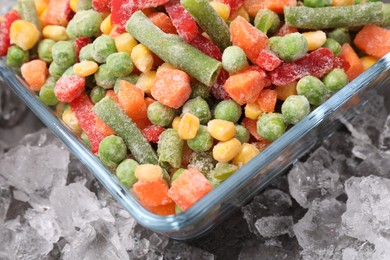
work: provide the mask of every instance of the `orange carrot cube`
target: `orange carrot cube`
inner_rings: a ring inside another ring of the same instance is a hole
[[[155,207],[170,204],[172,204],[172,200],[168,195],[169,188],[167,182],[163,179],[159,179],[149,182],[138,181],[133,185],[133,189],[140,201],[143,206],[150,207]]]
[[[339,53],[339,57],[343,59],[349,63],[350,67],[346,71],[349,81],[351,81],[361,74],[363,71],[364,73],[364,67],[362,61],[361,61],[356,53],[351,46],[347,43],[346,43],[342,45],[342,49],[340,55]]]
[[[264,112],[274,112],[277,100],[277,95],[278,95],[277,91],[269,89],[263,89],[260,93],[260,94],[256,102]]]
[[[354,40],[354,44],[362,51],[370,55],[380,58],[390,52],[390,30],[374,25],[365,25],[363,29],[359,31]]]
[[[48,76],[48,72],[47,65],[44,61],[37,59],[23,64],[21,68],[21,72],[23,77],[29,85],[31,89],[35,91],[39,91],[41,89],[45,82]]]

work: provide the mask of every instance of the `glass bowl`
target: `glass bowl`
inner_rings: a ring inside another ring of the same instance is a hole
[[[50,108],[41,103],[35,93],[30,92],[23,81],[10,69],[4,63],[0,61],[0,75],[6,83],[27,105],[54,134],[64,142],[71,152],[75,154],[107,189],[140,224],[156,232],[164,234],[172,238],[183,240],[199,237],[214,227],[236,209],[239,208],[277,177],[288,167],[330,135],[339,127],[341,118],[348,120],[355,115],[358,108],[368,102],[371,90],[377,90],[384,92],[390,90],[390,54],[389,53],[374,65],[312,112],[302,121],[290,129],[280,138],[274,142],[256,157],[220,185],[213,190],[187,211],[179,214],[164,217],[153,214],[141,206],[136,197],[128,191],[106,167],[100,162],[98,158],[87,149],[78,138],[74,136],[54,114]]]

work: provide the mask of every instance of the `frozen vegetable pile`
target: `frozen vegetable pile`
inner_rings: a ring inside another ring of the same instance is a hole
[[[383,28],[390,24],[390,5],[377,1],[327,0],[298,2],[294,0],[275,1],[271,0],[140,0],[19,0],[17,6],[3,17],[0,23],[0,56],[6,56],[7,64],[21,74],[31,90],[39,93],[39,99],[48,106],[52,106],[57,114],[74,133],[78,135],[127,188],[132,189],[144,206],[158,215],[170,215],[187,209],[281,136],[287,129],[300,121],[315,108],[390,51],[390,30]]]

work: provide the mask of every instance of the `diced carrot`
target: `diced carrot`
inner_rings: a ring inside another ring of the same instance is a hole
[[[297,0],[266,0],[265,3],[265,8],[280,14],[283,14],[285,5],[286,6],[296,6],[297,4]]]
[[[115,94],[114,90],[111,89],[106,92],[106,96],[108,96],[112,98],[116,103],[120,103],[119,102],[118,96]]]
[[[365,25],[363,29],[359,31],[354,40],[354,44],[362,51],[370,55],[380,58],[390,52],[390,30],[374,25]]]
[[[276,36],[281,36],[281,37],[286,35],[289,34],[293,33],[298,32],[298,29],[294,27],[292,27],[286,24],[284,24],[278,31],[275,35]]]
[[[265,112],[274,112],[277,100],[277,91],[270,89],[263,89],[260,93],[260,94],[256,102],[257,102],[261,109]]]
[[[156,206],[154,207],[147,207],[149,210],[155,214],[162,216],[165,216],[172,215],[176,214],[175,207],[175,203],[171,203],[169,204]]]
[[[115,135],[116,133],[113,129],[104,122],[101,118],[96,115],[96,128],[105,136]]]
[[[238,104],[243,105],[247,103],[255,103],[259,95],[265,84],[264,79],[259,72],[248,70],[243,72],[230,76],[225,83],[223,87],[233,100],[237,102]]]
[[[245,0],[243,5],[245,9],[251,17],[255,17],[257,13],[260,9],[264,9],[265,8],[266,0]]]
[[[246,117],[242,120],[242,124],[256,140],[260,141],[264,139],[258,134],[257,129],[257,121],[255,120],[250,119]]]
[[[349,81],[351,81],[361,74],[363,71],[364,73],[364,68],[362,63],[358,56],[353,49],[348,43],[346,43],[342,45],[342,49],[340,54],[338,55],[342,58],[348,62],[350,66],[346,73],[348,77]]]
[[[70,7],[69,0],[50,0],[49,3],[48,7],[45,12],[45,14],[43,17],[43,22],[48,25],[57,25],[66,26],[70,20],[73,14],[73,12]]]
[[[283,86],[277,86],[276,85],[275,90],[277,93],[277,97],[278,99],[283,101],[287,99],[287,97],[288,97],[292,95],[296,95],[297,93],[296,87],[297,83],[296,81],[293,82],[287,85]]]
[[[169,68],[165,68],[157,71],[155,82],[151,90],[151,94],[153,98],[165,105],[169,107],[177,109],[182,106],[189,97],[192,90],[190,84],[190,77],[184,72],[180,70],[176,69]]]
[[[162,12],[156,12],[154,13],[153,13],[148,16],[152,23],[158,27],[164,32],[170,34],[177,34],[177,33],[176,29],[172,23],[171,18],[170,20],[169,16]]]
[[[250,65],[252,66],[248,66],[244,71],[256,71],[260,73],[260,74],[264,79],[264,87],[268,87],[272,85],[272,83],[271,79],[267,73],[266,73],[264,69],[257,65]]]
[[[169,188],[167,182],[163,179],[159,179],[149,182],[139,181],[133,185],[133,189],[140,201],[143,206],[150,207],[154,207],[163,205],[172,204],[172,200],[168,195]]]
[[[118,97],[119,103],[125,111],[130,118],[134,121],[146,117],[146,104],[144,98],[144,92],[132,84],[126,81],[122,80],[120,84],[119,90],[117,95]]]
[[[254,64],[256,60],[259,55],[260,51],[268,48],[268,36],[253,26],[243,18],[239,16],[231,22],[230,27],[231,39],[233,44],[242,48],[246,55]]]
[[[37,59],[23,64],[21,68],[21,72],[23,77],[29,85],[31,89],[35,91],[39,91],[41,89],[45,82],[48,76],[48,72],[47,65],[44,61]]]

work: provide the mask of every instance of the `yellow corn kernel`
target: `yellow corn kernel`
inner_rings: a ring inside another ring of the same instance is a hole
[[[66,29],[64,26],[54,25],[47,25],[49,26],[45,26],[42,31],[44,37],[48,39],[51,39],[55,41],[63,41],[68,39],[68,35],[67,34]]]
[[[366,56],[359,59],[361,60],[363,64],[364,70],[366,70],[378,61],[378,58],[371,56]]]
[[[98,69],[98,64],[92,61],[81,61],[81,62],[74,65],[73,69],[75,74],[82,77],[86,77],[94,74]]]
[[[180,129],[179,128],[180,122],[182,118],[178,116],[177,118],[176,116],[172,122],[172,128],[176,130]]]
[[[283,101],[287,99],[287,97],[291,96],[292,95],[297,95],[297,92],[296,87],[297,83],[295,80],[294,82],[287,84],[289,85],[282,86],[278,86],[274,89],[277,91],[277,97],[278,99]]]
[[[143,45],[141,44],[137,44],[133,49],[131,53],[131,58],[134,64],[137,68],[139,70],[142,72],[146,72],[151,70],[153,66],[154,58],[153,60],[152,52]]]
[[[10,30],[10,39],[12,44],[16,44],[16,45],[24,50],[29,50],[35,46],[35,45],[38,41],[40,37],[40,33],[39,31],[35,26],[35,25],[27,21],[21,20],[17,20],[12,23]]]
[[[228,162],[230,161],[240,152],[241,148],[241,144],[239,140],[235,138],[233,138],[229,140],[224,142],[220,142],[216,145],[214,146],[213,151],[213,158],[219,162]]]
[[[143,165],[138,165],[135,170],[135,177],[139,180],[137,181],[150,182],[163,178],[163,171],[161,167],[157,165],[149,164],[141,164]]]
[[[234,157],[232,162],[236,165],[240,167],[241,167],[247,163],[252,159],[258,154],[261,152],[253,145],[248,143],[244,143],[243,145],[242,143],[241,149],[238,154]]]
[[[37,11],[38,16],[39,16],[47,9],[48,5],[48,1],[44,0],[34,0],[36,9]]]
[[[82,129],[79,124],[77,119],[73,112],[70,108],[69,108],[65,110],[62,115],[62,119],[66,125],[70,128],[71,131],[78,135],[79,135],[82,133]]]
[[[200,122],[199,118],[192,114],[188,113],[186,113],[182,118],[179,125],[178,129],[178,133],[180,138],[186,140],[193,139],[196,135],[200,126]]]
[[[208,131],[212,137],[220,141],[227,141],[234,137],[236,133],[236,128],[234,124],[235,123],[230,122],[230,121],[218,119],[214,119],[214,120],[209,121],[207,125]]]
[[[107,34],[108,36],[112,30],[114,26],[111,22],[111,14],[107,16],[103,21],[100,26],[100,29],[103,34]]]
[[[158,68],[157,71],[161,71],[165,69],[177,69],[172,65],[171,64],[164,62],[166,63],[161,64]]]
[[[223,3],[216,1],[211,1],[210,4],[220,17],[225,21],[227,21],[230,15],[230,7],[227,5]]]
[[[247,103],[245,107],[245,116],[251,119],[256,120],[257,120],[260,115],[263,114],[264,111],[261,108],[257,103]]]
[[[73,12],[77,12],[77,5],[79,1],[80,0],[70,0],[70,8],[71,8]]]
[[[234,14],[232,15],[231,20],[233,20],[237,17],[240,16],[245,19],[245,20],[249,22],[250,20],[249,14],[248,13],[242,5],[240,8],[236,10]]]
[[[311,51],[315,50],[319,48],[325,43],[327,38],[326,35],[323,31],[319,30],[318,31],[308,32],[302,33],[302,34],[306,39],[308,43],[308,50]]]
[[[332,0],[332,6],[347,6],[354,5],[354,0]]]
[[[131,53],[133,49],[138,43],[129,33],[124,33],[116,37],[115,38],[115,42],[118,52],[125,52],[129,54],[131,54]]]
[[[156,71],[149,71],[145,73],[141,73],[137,81],[136,86],[140,89],[144,91],[142,92],[149,94],[151,93],[151,89],[153,86],[155,82],[156,75]]]

